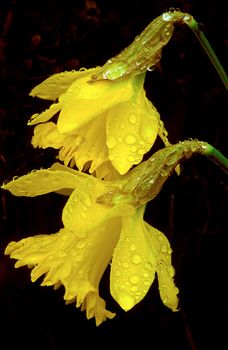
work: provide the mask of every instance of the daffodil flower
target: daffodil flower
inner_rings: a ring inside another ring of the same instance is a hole
[[[118,174],[124,174],[135,164],[141,162],[144,154],[149,151],[159,132],[163,139],[167,140],[159,115],[155,107],[146,97],[143,85],[145,74],[127,77],[114,81],[98,81],[94,83],[87,82],[92,75],[98,72],[97,68],[76,72],[64,72],[52,76],[32,90],[31,95],[47,99],[59,99],[50,108],[39,115],[34,115],[28,125],[39,124],[35,127],[32,141],[33,147],[40,147],[44,148],[51,147],[59,149],[59,158],[66,165],[77,166],[80,171],[87,170],[100,178],[113,179]],[[57,112],[60,112],[56,124],[50,120]]]
[[[143,299],[147,293],[157,274],[161,299],[165,305],[174,311],[178,309],[178,290],[174,282],[174,269],[171,263],[171,254],[172,250],[168,241],[164,234],[144,221],[143,216],[146,203],[159,193],[165,181],[172,173],[181,160],[188,158],[193,154],[202,152],[209,147],[207,143],[196,141],[187,141],[167,147],[155,153],[151,158],[137,166],[119,180],[111,181],[103,181],[94,177],[55,163],[52,168],[39,170],[18,178],[2,186],[16,196],[26,196],[31,197],[65,189],[72,191],[65,205],[62,215],[63,228],[57,233],[49,235],[39,235],[23,239],[18,242],[10,242],[5,251],[6,254],[17,260],[15,267],[27,265],[32,268],[31,278],[34,282],[44,274],[43,286],[65,287],[64,298],[68,304],[74,302],[77,306],[86,311],[87,318],[95,317],[97,326],[107,318],[113,318],[115,314],[107,310],[105,301],[99,296],[99,286],[100,280],[107,266],[111,262],[110,290],[113,297],[124,310],[128,311]]]
[[[85,170],[95,174],[98,178],[113,179],[119,174],[126,174],[131,167],[141,162],[145,153],[149,151],[158,134],[168,146],[167,132],[154,105],[147,99],[144,87],[145,74],[147,69],[151,69],[160,61],[162,48],[168,43],[172,35],[175,23],[185,23],[191,16],[178,11],[170,11],[163,14],[150,23],[142,33],[136,37],[132,44],[115,57],[107,61],[103,67],[99,67],[77,71],[65,72],[53,75],[37,86],[30,92],[31,96],[54,101],[50,108],[39,114],[34,114],[28,124],[33,125],[37,124],[34,130],[32,141],[33,146],[43,148],[52,147],[60,150],[58,158],[66,165],[75,166],[81,171]],[[57,122],[49,121],[58,114]]]

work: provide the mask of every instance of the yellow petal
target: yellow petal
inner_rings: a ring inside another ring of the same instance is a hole
[[[60,103],[53,103],[51,106],[40,114],[35,114],[32,116],[27,124],[28,125],[34,125],[41,122],[45,122],[52,118],[57,112],[59,112],[62,106],[62,104]]]
[[[57,126],[58,130],[62,133],[66,133],[81,127],[100,114],[117,104],[130,99],[133,93],[133,89],[131,79],[123,79],[114,82],[106,81],[98,81],[94,83],[88,83],[87,77],[75,81],[70,87],[65,94],[61,96],[60,101],[63,105],[63,106],[58,119]]]
[[[151,240],[150,238],[151,249],[157,250],[157,252],[159,255],[159,262],[157,271],[159,286],[159,290],[161,298],[164,304],[168,307],[174,311],[177,311],[178,305],[178,299],[177,295],[179,291],[175,285],[174,280],[175,271],[172,265],[171,260],[171,254],[172,250],[169,241],[163,233],[146,223],[146,226],[150,234]]]
[[[100,204],[97,202],[97,198],[101,196],[108,191],[108,185],[101,181],[93,177],[88,175],[88,180],[80,183],[80,186],[77,187],[70,196],[63,210],[62,216],[62,220],[65,227],[71,231],[75,231],[76,233],[82,237],[85,235],[86,231],[92,229],[106,220],[115,216],[128,215],[133,213],[135,209],[131,205],[125,204],[119,204],[113,207],[110,207],[106,205]]]
[[[60,94],[64,93],[75,80],[82,77],[86,75],[89,78],[90,75],[95,74],[99,67],[95,68],[89,69],[88,70],[72,71],[67,71],[55,74],[51,76],[38,85],[30,91],[30,96],[37,97],[48,100],[54,100],[58,98]]]
[[[107,123],[107,144],[109,151],[109,158],[114,166],[122,176],[124,174],[135,164],[140,163],[145,153],[149,151],[157,136],[159,115],[156,109],[147,99],[143,87],[140,92],[135,96],[133,96],[131,100],[115,106],[108,112]]]
[[[113,318],[114,314],[105,309],[105,302],[99,295],[99,286],[100,280],[108,264],[120,234],[120,230],[121,220],[116,218],[104,223],[92,231],[87,231],[85,237],[81,238],[77,235],[77,232],[70,232],[65,229],[61,229],[59,233],[50,235],[40,235],[26,238],[18,242],[11,242],[5,250],[5,254],[10,254],[11,258],[18,259],[16,267],[27,265],[32,266],[31,278],[33,282],[45,274],[42,286],[52,286],[56,287],[62,284],[65,288],[65,293],[64,298],[67,303],[75,302],[77,307],[82,307],[82,310],[86,310],[87,318],[95,317],[97,326],[107,318]]]
[[[52,192],[64,188],[73,188],[80,187],[82,182],[87,181],[90,176],[76,171],[76,175],[69,172],[59,170],[53,171],[49,169],[47,170],[36,170],[28,174],[15,179],[7,183],[2,185],[2,188],[9,191],[16,196],[27,196],[32,197]]]
[[[81,128],[77,129],[75,136],[72,135],[72,144],[71,146],[67,144],[69,137],[65,141],[61,150],[59,154],[59,159],[63,161],[67,165],[72,158],[80,171],[84,170],[85,165],[87,165],[87,170],[92,173],[104,162],[108,161],[108,155],[106,143],[105,126],[105,120],[102,114]],[[78,140],[80,141],[78,147],[74,147]],[[90,162],[90,164],[86,163]]]
[[[66,136],[58,132],[55,124],[51,122],[46,123],[37,125],[34,129],[34,134],[31,142],[34,148],[39,147],[44,149],[50,147],[59,149],[65,142],[65,140]]]
[[[111,268],[110,290],[113,297],[124,310],[127,311],[134,307],[138,302],[144,298],[154,280],[157,267],[157,253],[150,249],[150,245],[148,243],[149,237],[143,218],[144,207],[138,208],[135,215],[123,217],[123,224],[120,238],[114,252]]]

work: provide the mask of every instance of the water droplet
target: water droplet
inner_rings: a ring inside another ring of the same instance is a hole
[[[129,248],[130,251],[135,251],[136,247],[134,244],[131,244]]]
[[[129,149],[134,153],[137,151],[137,146],[133,146]]]
[[[139,282],[140,278],[136,275],[130,277],[130,282],[134,284],[140,283]]]
[[[145,272],[143,273],[143,277],[147,278],[149,275],[149,273]]]
[[[138,288],[138,286],[131,286],[130,289],[132,292],[136,292]]]
[[[82,198],[82,202],[86,207],[90,207],[92,203],[92,201],[89,195],[84,194],[84,197]]]
[[[132,114],[129,116],[129,121],[131,124],[135,124],[137,120],[137,119],[136,115]]]
[[[137,254],[136,254],[132,256],[131,261],[135,264],[139,264],[141,261],[141,257]]]
[[[120,129],[124,129],[125,127],[125,123],[122,122],[120,125]]]
[[[152,265],[150,262],[146,262],[144,265],[144,267],[147,271],[151,271],[153,266]]]
[[[122,137],[118,137],[117,141],[120,143],[124,140],[123,139]]]
[[[150,284],[151,283],[147,280],[146,280],[143,282],[146,287],[148,287]]]
[[[79,248],[81,249],[85,247],[85,241],[83,240],[79,240],[76,245],[78,249]]]
[[[121,275],[120,271],[116,271],[115,274],[116,277],[119,277]]]
[[[128,268],[129,266],[128,262],[124,261],[126,262],[123,262],[122,266],[125,268]]]
[[[162,244],[160,248],[162,253],[167,253],[168,249],[167,245],[166,244]]]
[[[170,277],[174,277],[175,273],[175,270],[173,266],[169,266],[168,269],[168,270]]]
[[[126,144],[130,144],[128,145],[133,144],[134,144],[136,140],[136,138],[132,135],[127,135],[124,140]]]
[[[133,155],[129,155],[127,159],[128,159],[128,161],[132,163],[133,162],[135,161],[135,157]]]

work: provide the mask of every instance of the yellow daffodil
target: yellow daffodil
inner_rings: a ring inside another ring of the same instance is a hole
[[[47,170],[38,170],[9,182],[2,187],[17,196],[27,196],[31,197],[63,189],[67,189],[72,191],[62,213],[63,228],[56,234],[35,236],[26,238],[18,242],[11,242],[7,247],[5,253],[18,260],[15,267],[27,265],[32,269],[31,276],[32,282],[45,275],[42,286],[65,287],[64,299],[69,303],[75,302],[77,306],[86,311],[87,318],[95,317],[97,326],[107,318],[113,318],[114,314],[106,309],[105,301],[99,296],[99,286],[100,280],[110,260],[111,266],[110,290],[113,297],[126,312],[144,298],[154,280],[156,272],[158,278],[160,295],[164,304],[174,311],[178,308],[178,301],[177,294],[178,290],[173,281],[174,271],[171,262],[171,247],[163,233],[151,226],[143,220],[145,203],[154,198],[158,194],[166,180],[181,160],[205,149],[207,144],[197,141],[186,141],[163,149],[154,154],[153,157],[142,163],[120,179],[115,181],[103,181],[91,176],[58,164]]]
[[[75,72],[63,72],[52,76],[32,90],[31,95],[47,99],[59,99],[50,108],[39,115],[35,114],[28,125],[39,124],[35,127],[32,141],[33,147],[53,147],[59,150],[59,158],[66,165],[77,166],[80,171],[87,170],[100,178],[113,179],[116,174],[125,174],[134,164],[138,164],[142,159],[144,154],[149,151],[159,133],[163,139],[167,140],[165,131],[160,120],[159,114],[154,106],[146,97],[143,85],[145,74],[129,76],[113,81],[107,81],[101,80],[94,83],[89,82],[91,75],[98,73],[98,68]],[[56,123],[48,120],[60,112]]]
[[[144,89],[144,82],[146,70],[156,66],[161,57],[162,48],[167,44],[172,35],[175,23],[182,23],[190,16],[179,11],[172,11],[163,14],[150,23],[142,33],[136,37],[132,44],[115,57],[109,60],[101,67],[78,71],[64,72],[51,76],[32,90],[30,96],[56,101],[49,108],[40,114],[32,115],[29,125],[36,125],[32,142],[33,146],[44,148],[51,147],[59,149],[59,158],[66,165],[77,166],[80,171],[85,170],[95,174],[98,178],[113,179],[119,174],[123,175],[134,165],[140,163],[144,156],[150,149],[158,134],[168,146],[167,133],[156,109],[146,96]],[[57,115],[57,123],[48,120]]]

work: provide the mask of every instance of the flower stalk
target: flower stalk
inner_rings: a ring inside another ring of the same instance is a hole
[[[222,65],[214,51],[205,35],[201,29],[199,24],[192,16],[191,20],[186,22],[188,26],[193,32],[206,53],[211,62],[213,66],[217,72],[226,90],[228,90],[228,80],[227,75]]]

